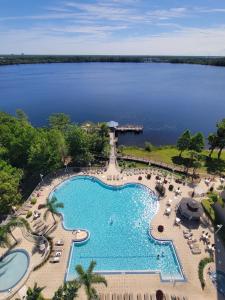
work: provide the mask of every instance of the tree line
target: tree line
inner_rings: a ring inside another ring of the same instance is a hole
[[[63,167],[69,163],[74,166],[79,167],[83,167],[101,163],[108,158],[109,150],[109,134],[107,125],[105,123],[99,124],[88,124],[88,126],[81,126],[72,123],[69,116],[61,113],[52,114],[49,118],[48,126],[40,128],[36,128],[30,123],[28,118],[23,111],[17,110],[16,117],[0,111],[0,176],[1,180],[0,185],[0,208],[1,214],[6,214],[10,212],[12,207],[21,203],[24,183],[31,178],[40,179],[40,174],[44,175]]]
[[[121,55],[0,55],[0,65],[28,64],[49,63],[72,63],[95,62],[116,62],[127,63],[131,62],[140,63],[152,63],[164,63],[187,64],[197,64],[206,65],[221,66],[225,67],[225,57],[214,57],[198,56],[200,57],[192,56],[155,56]]]

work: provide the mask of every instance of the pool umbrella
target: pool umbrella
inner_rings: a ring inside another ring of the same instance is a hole
[[[181,215],[186,218],[186,219],[191,220],[199,221],[203,213],[203,209],[200,203],[192,198],[182,198],[182,199],[179,204],[179,208],[178,209]]]

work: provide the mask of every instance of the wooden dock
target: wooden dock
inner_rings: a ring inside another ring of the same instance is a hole
[[[144,125],[136,125],[129,124],[125,125],[117,126],[116,129],[117,132],[134,132],[138,133],[142,132],[144,127],[142,126]]]

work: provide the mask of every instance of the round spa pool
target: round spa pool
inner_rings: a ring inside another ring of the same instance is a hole
[[[0,292],[4,292],[9,290],[12,288],[23,278],[27,271],[29,264],[29,256],[27,252],[19,249],[19,250],[10,251],[0,262]]]

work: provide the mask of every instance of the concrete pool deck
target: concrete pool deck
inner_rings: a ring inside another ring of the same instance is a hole
[[[159,288],[169,295],[185,296],[189,299],[209,300],[220,299],[215,288],[211,283],[206,273],[206,288],[202,291],[198,276],[198,265],[200,260],[209,255],[205,251],[203,243],[199,242],[202,252],[200,255],[193,255],[191,252],[186,240],[183,236],[183,232],[184,226],[174,226],[175,214],[175,206],[183,196],[188,196],[193,190],[193,186],[182,186],[178,184],[172,179],[170,183],[174,184],[175,190],[179,185],[182,192],[182,195],[175,198],[174,192],[168,192],[168,184],[166,184],[166,197],[160,200],[160,208],[158,212],[152,220],[152,235],[157,239],[172,239],[188,282],[174,282],[171,277],[171,282],[161,282],[158,274],[133,274],[105,275],[108,282],[108,287],[100,286],[96,287],[98,291],[105,294],[118,294],[133,293],[134,295],[147,293],[152,294]],[[61,259],[59,263],[53,264],[48,262],[36,271],[31,273],[26,283],[26,286],[33,286],[36,281],[39,286],[45,286],[44,295],[47,298],[51,298],[56,290],[64,281],[69,258],[71,243],[74,239],[74,235],[72,231],[64,230],[59,217],[57,227],[50,235],[54,240],[63,239],[64,243]],[[155,192],[155,174],[148,180],[145,175],[133,175],[129,176],[114,171],[114,175],[119,175],[120,180],[107,180],[108,175],[112,175],[113,168],[109,168],[108,171],[102,174],[93,175],[105,183],[113,185],[120,185],[131,182],[136,183],[142,183]],[[83,175],[78,173],[63,176],[52,180],[51,184],[43,185],[40,189],[37,203],[31,210],[35,210],[39,204],[45,203],[49,195],[55,187],[66,179],[75,175]],[[217,266],[220,270],[225,271],[225,249],[217,237],[217,250],[216,254],[217,258]],[[200,226],[199,229],[192,229],[194,238],[199,240],[202,230],[212,231],[211,236],[211,242],[214,242],[213,228],[210,226],[207,228]],[[165,208],[169,199],[173,199],[171,206],[172,212],[169,217],[164,215]],[[157,229],[157,225],[163,225],[165,229],[163,233],[159,233]],[[78,299],[86,299],[83,290],[80,290]],[[199,185],[205,192],[208,188],[203,181]],[[53,221],[49,215],[47,222],[50,226]],[[142,176],[142,181],[138,180],[138,176]],[[214,186],[219,185],[219,181],[216,181]],[[212,264],[214,269],[216,264]],[[24,245],[25,250],[28,246]],[[43,210],[40,211],[43,216]],[[218,261],[222,262],[219,265]]]

